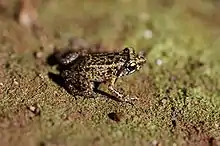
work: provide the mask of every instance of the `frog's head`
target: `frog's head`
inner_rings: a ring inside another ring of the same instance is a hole
[[[140,69],[146,62],[146,61],[145,57],[144,52],[138,52],[140,53],[136,54],[133,48],[125,48],[122,52],[123,54],[127,54],[128,56],[128,57],[127,61],[126,61],[123,69],[120,76],[131,74],[136,71],[140,70]]]

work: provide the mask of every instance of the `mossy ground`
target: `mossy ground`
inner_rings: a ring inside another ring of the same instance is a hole
[[[40,51],[39,43],[32,35],[28,34],[13,21],[11,9],[1,15],[0,30],[0,83],[0,145],[107,145],[220,145],[220,64],[219,53],[220,19],[219,3],[215,1],[208,1],[196,0],[192,1],[162,0],[121,0],[103,1],[99,0],[87,1],[68,0],[62,1],[57,0],[49,1],[43,3],[39,10],[40,20],[46,31],[54,43],[59,46],[65,45],[69,37],[75,36],[83,38],[92,44],[99,44],[108,50],[119,50],[126,46],[132,46],[138,51],[142,49],[147,50],[148,64],[140,71],[131,76],[119,80],[117,84],[118,88],[122,88],[131,95],[139,97],[139,101],[135,102],[134,106],[117,102],[102,96],[95,99],[74,98],[49,78],[48,72],[57,72],[53,66],[48,65],[46,59],[52,52],[46,48],[42,58],[36,58],[33,52]]]

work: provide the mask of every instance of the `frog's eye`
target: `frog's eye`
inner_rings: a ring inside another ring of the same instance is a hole
[[[126,47],[128,48],[124,48],[123,51],[123,52],[131,54],[134,54],[134,49],[130,47]]]
[[[131,63],[130,66],[136,66],[136,63]]]
[[[134,72],[136,69],[136,65],[137,64],[133,63],[128,67],[129,72]]]

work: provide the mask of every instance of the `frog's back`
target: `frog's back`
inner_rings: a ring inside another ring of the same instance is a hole
[[[99,53],[89,54],[84,57],[86,58],[84,58],[82,63],[86,66],[107,66],[105,67],[110,66],[120,64],[125,62],[128,58],[128,56],[118,52],[114,52],[116,53]]]
[[[114,53],[100,53],[88,54],[80,57],[76,59],[73,65],[72,67],[71,65],[71,70],[77,74],[80,73],[81,76],[85,76],[84,77],[94,81],[101,81],[101,82],[109,79],[113,76],[116,76],[117,74],[117,73],[125,63],[128,58],[129,57],[121,53],[116,53],[118,52]]]

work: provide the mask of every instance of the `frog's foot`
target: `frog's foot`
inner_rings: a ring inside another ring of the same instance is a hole
[[[140,99],[135,96],[130,97],[128,94],[126,97],[125,95],[125,101],[130,101],[128,100],[132,101]]]
[[[111,93],[115,95],[120,99],[122,99],[124,97],[123,94],[119,93],[117,90],[116,91],[112,85],[108,87],[108,88]]]
[[[124,96],[122,100],[127,103],[132,104],[130,105],[134,105],[133,102],[134,101],[139,99],[135,96],[132,97],[128,95],[127,95],[125,96]]]
[[[89,88],[88,88],[84,91],[83,92],[83,96],[86,98],[94,98],[98,97],[98,94],[96,92]]]
[[[98,96],[99,95],[95,92],[93,92],[88,95],[86,96],[89,98],[97,98]]]
[[[137,97],[131,97],[127,95],[123,95],[123,94],[118,92],[118,91],[113,88],[113,86],[109,86],[109,90],[112,94],[116,95],[117,98],[122,102],[124,102],[129,103],[133,105],[131,101],[135,100],[139,100],[138,99]]]

